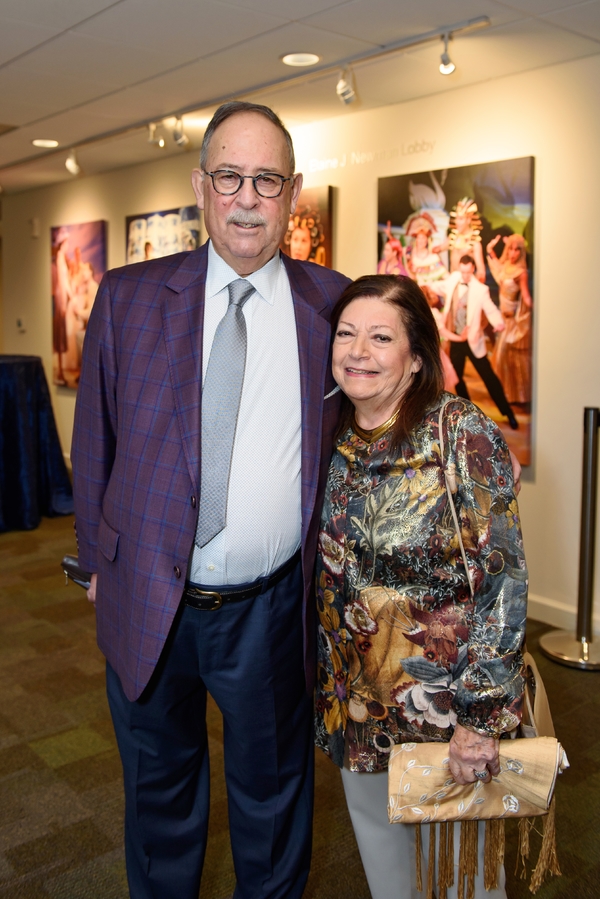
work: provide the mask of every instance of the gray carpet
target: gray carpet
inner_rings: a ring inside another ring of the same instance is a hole
[[[0,534],[0,899],[127,899],[127,891],[122,848],[122,794],[120,765],[105,697],[103,658],[95,646],[94,613],[80,588],[66,585],[57,563],[65,552],[74,552],[71,518],[45,519],[36,531]],[[568,751],[572,767],[557,783],[559,854],[564,876],[547,882],[537,894],[540,899],[596,899],[600,894],[599,806],[600,790],[600,674],[585,673],[555,665],[537,654],[537,641],[545,626],[530,622],[528,641],[538,660],[552,703],[557,733]],[[370,899],[346,810],[338,770],[319,752],[316,758],[316,802],[313,865],[305,896],[309,899]],[[211,827],[200,899],[228,899],[235,885],[228,839],[226,801],[222,769],[222,737],[220,715],[211,702],[208,715],[212,765]],[[512,827],[507,840],[508,899],[531,897],[526,882],[514,879],[516,835]]]

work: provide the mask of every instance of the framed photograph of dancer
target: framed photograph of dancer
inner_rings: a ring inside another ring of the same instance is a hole
[[[188,206],[126,217],[126,264],[162,257],[183,251],[192,251],[200,245],[200,230],[201,212],[195,204]]]
[[[304,188],[301,192],[295,213],[290,216],[288,230],[280,247],[283,252],[295,259],[312,262],[332,268],[332,199],[333,189],[330,185],[313,188]]]
[[[508,444],[523,466],[531,464],[532,347],[534,303],[533,267],[534,253],[534,157],[519,158],[381,178],[378,182],[378,271],[411,276],[423,287],[439,327],[447,390],[471,399],[501,427]]]
[[[97,221],[80,224],[51,227],[51,268],[53,331],[53,381],[56,385],[76,389],[80,374],[83,343],[88,321],[100,282],[107,268],[107,221]]]

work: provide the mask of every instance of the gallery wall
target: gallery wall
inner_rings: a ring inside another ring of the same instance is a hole
[[[596,114],[600,85],[600,56],[596,56],[390,107],[361,112],[357,104],[340,117],[293,130],[299,170],[304,172],[306,185],[334,185],[334,266],[352,277],[376,270],[377,181],[379,177],[531,155],[535,157],[535,311],[533,464],[525,473],[520,503],[531,581],[531,610],[533,616],[562,627],[574,628],[577,590],[583,407],[600,405],[600,355],[596,349],[600,327],[600,306],[596,294],[596,218],[600,205],[600,123]],[[193,202],[188,173],[195,164],[194,155],[187,153],[156,162],[7,197],[3,201],[4,303],[2,352],[40,354],[51,379],[50,226],[105,218],[108,222],[108,266],[123,265],[125,248],[124,224],[126,215]],[[52,388],[58,427],[65,452],[69,450],[75,396],[71,390]],[[596,581],[597,628],[600,632],[600,580]],[[39,219],[40,238],[31,237],[33,218]],[[14,322],[21,317],[25,333],[19,333]]]

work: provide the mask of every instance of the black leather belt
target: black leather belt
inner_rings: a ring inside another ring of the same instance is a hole
[[[192,583],[186,582],[183,595],[183,600],[185,604],[198,610],[207,611],[213,611],[219,609],[223,604],[237,602],[255,597],[272,588],[295,568],[300,559],[301,554],[299,549],[289,560],[268,576],[260,579],[249,585],[226,587],[216,590],[208,586],[203,586]]]

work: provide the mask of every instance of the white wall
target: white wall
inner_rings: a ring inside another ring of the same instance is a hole
[[[530,155],[536,159],[535,222],[535,329],[533,465],[524,482],[520,502],[531,581],[531,613],[561,627],[574,628],[577,590],[583,407],[600,405],[600,356],[596,347],[600,326],[600,305],[596,297],[596,216],[600,206],[600,179],[596,170],[600,152],[600,123],[597,116],[600,82],[600,56],[593,57],[365,113],[348,109],[348,115],[294,130],[299,170],[304,171],[306,185],[331,184],[336,187],[335,266],[353,277],[376,269],[377,181],[378,177]],[[48,377],[51,373],[50,226],[104,218],[109,221],[109,265],[114,266],[124,262],[124,220],[126,215],[193,202],[188,175],[196,160],[189,154],[3,199],[4,270],[4,352],[34,353],[43,356]],[[51,388],[63,447],[69,449],[74,397],[63,389]],[[30,238],[28,219],[40,217],[41,239]],[[27,333],[18,336],[14,322],[19,315],[26,320]],[[596,582],[597,625],[600,632],[600,582]]]
[[[3,230],[4,294],[2,322],[4,329],[3,352],[38,355],[42,357],[52,397],[58,430],[65,455],[69,455],[76,394],[74,390],[52,386],[52,330],[50,228],[57,225],[102,220],[108,221],[108,266],[112,268],[125,264],[125,218],[129,215],[196,203],[190,181],[191,170],[198,164],[198,153],[190,152],[103,175],[77,179],[46,188],[3,197]],[[31,237],[33,218],[39,219],[39,238]],[[26,333],[19,333],[16,322],[20,317]]]

